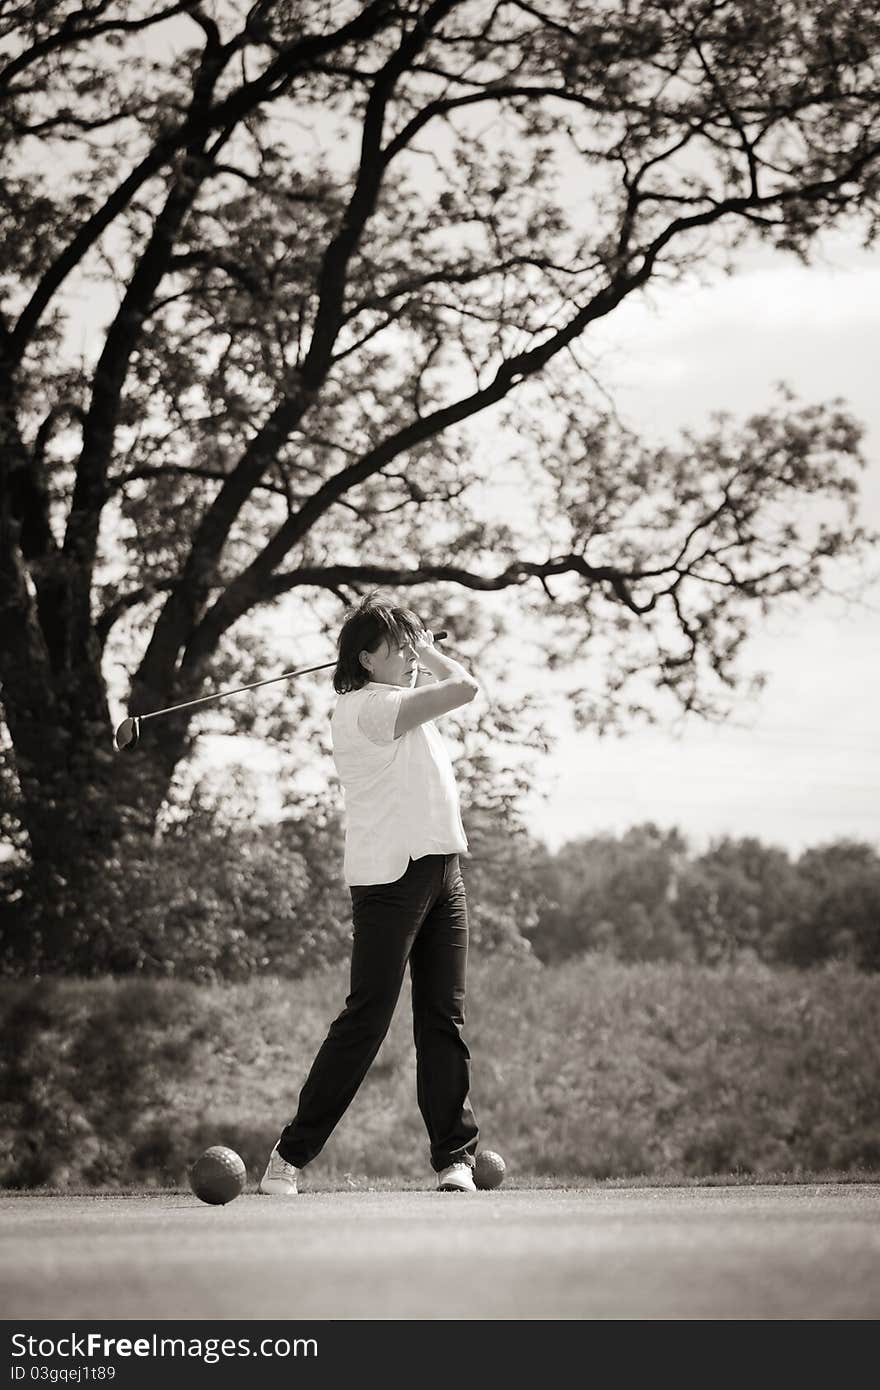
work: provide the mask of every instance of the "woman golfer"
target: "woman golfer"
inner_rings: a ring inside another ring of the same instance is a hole
[[[387,1033],[409,962],[417,1068],[417,1100],[430,1140],[430,1156],[440,1191],[474,1192],[473,1167],[479,1129],[469,1102],[470,1055],[463,1037],[468,930],[466,897],[458,857],[467,847],[451,760],[434,720],[474,699],[480,687],[465,667],[436,650],[432,635],[410,611],[380,602],[373,594],[346,618],[339,636],[334,688],[340,696],[331,719],[333,757],[343,786],[346,812],[344,875],[352,900],[353,939],[349,993],[343,1010],[333,1022],[300,1092],[296,1114],[280,1135],[260,1183],[261,1193],[296,1196],[298,1172],[320,1152],[362,1083]]]

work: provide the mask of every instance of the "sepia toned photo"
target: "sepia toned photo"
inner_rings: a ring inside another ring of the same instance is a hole
[[[360,1357],[430,1323],[467,1325],[488,1355],[504,1322],[526,1357],[547,1322],[875,1319],[880,1313],[880,704],[880,12],[863,0],[54,0],[0,1],[0,1295],[14,1381],[62,1368],[131,1387],[167,1374],[198,1385],[245,1356],[254,1385],[290,1384],[294,1359]]]

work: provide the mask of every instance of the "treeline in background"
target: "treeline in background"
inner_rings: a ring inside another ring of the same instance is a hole
[[[880,970],[880,856],[873,844],[843,839],[807,849],[795,856],[755,838],[723,838],[697,853],[679,831],[638,824],[621,835],[605,834],[574,838],[554,852],[520,827],[500,833],[474,815],[467,820],[471,851],[463,859],[474,948],[484,953],[528,954],[546,966],[598,951],[623,962],[672,961],[712,966],[751,956],[768,965],[806,967],[843,960],[864,971]],[[275,824],[222,820],[208,802],[189,807],[186,819],[166,825],[160,835],[128,836],[107,861],[86,914],[71,906],[64,953],[46,954],[39,923],[23,910],[12,863],[0,873],[2,964],[4,974],[141,975],[206,981],[239,980],[267,973],[293,979],[346,958],[350,940],[350,899],[342,877],[344,834],[338,809],[316,800],[307,814]]]

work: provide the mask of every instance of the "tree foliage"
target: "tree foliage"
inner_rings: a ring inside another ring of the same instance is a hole
[[[752,837],[722,837],[697,854],[678,830],[638,824],[621,835],[593,835],[566,842],[554,853],[520,827],[517,831],[476,809],[469,819],[470,852],[463,859],[473,958],[551,966],[589,956],[604,956],[628,963],[670,962],[724,969],[745,959],[771,967],[813,968],[840,961],[867,973],[880,971],[880,855],[874,845],[842,839],[805,850],[796,857]],[[350,951],[350,899],[342,879],[343,820],[331,794],[313,797],[297,817],[261,827],[244,810],[200,785],[184,818],[168,818],[158,835],[131,834],[106,861],[85,914],[70,917],[64,960],[47,960],[39,938],[15,910],[23,871],[0,865],[0,974],[139,975],[211,982],[267,975],[293,979],[345,961]]]
[[[875,235],[878,191],[877,16],[874,5],[789,0],[769,8],[753,0],[489,0],[279,0],[148,3],[143,0],[31,0],[0,15],[0,145],[5,223],[0,266],[0,676],[16,817],[42,902],[55,902],[127,832],[150,833],[195,737],[189,715],[161,721],[131,760],[111,754],[111,686],[120,667],[134,714],[199,696],[227,670],[277,658],[279,637],[259,639],[256,618],[297,597],[327,634],[351,597],[376,584],[447,618],[464,653],[491,650],[496,634],[477,596],[516,590],[518,614],[542,617],[550,662],[588,647],[604,660],[598,689],[572,692],[577,719],[603,722],[645,705],[645,677],[688,709],[711,714],[738,688],[737,660],[751,616],[783,594],[819,592],[829,564],[861,543],[854,508],[860,429],[840,403],[801,406],[788,397],[739,425],[725,420],[675,446],[636,439],[603,404],[579,356],[593,326],[647,286],[756,239],[806,258],[817,233],[850,218]],[[534,484],[522,526],[479,511],[479,482],[507,475]],[[484,710],[481,732],[488,742],[517,716],[515,701]]]
[[[675,960],[715,966],[749,955],[771,965],[815,966],[831,960],[847,960],[863,970],[876,971],[880,960],[880,856],[873,845],[844,839],[808,849],[793,860],[785,850],[750,837],[721,837],[701,853],[694,853],[677,830],[663,831],[651,823],[633,827],[618,838],[612,835],[583,837],[563,844],[555,854],[533,842],[529,872],[535,884],[536,922],[526,933],[539,960],[554,962],[601,949],[624,961]]]

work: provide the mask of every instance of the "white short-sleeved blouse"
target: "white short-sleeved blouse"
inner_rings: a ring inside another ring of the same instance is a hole
[[[340,695],[330,721],[334,760],[344,791],[346,818],[344,876],[347,886],[393,882],[405,873],[410,858],[467,851],[468,844],[461,818],[458,791],[448,749],[434,721],[425,722],[394,740],[393,732],[404,688],[372,681],[358,690]]]

